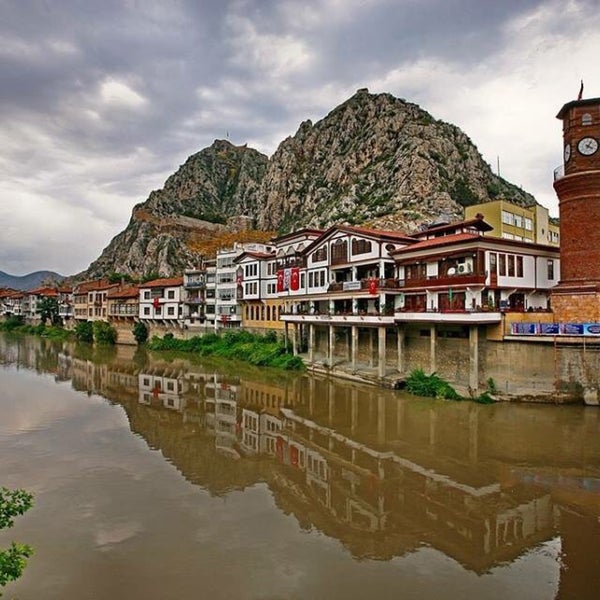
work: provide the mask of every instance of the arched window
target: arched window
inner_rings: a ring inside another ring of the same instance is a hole
[[[263,322],[265,319],[265,309],[264,304],[261,308],[261,317],[260,317]]]
[[[272,307],[268,306],[266,308],[266,315],[267,321],[270,321],[271,319],[271,308]]]
[[[587,113],[584,113],[582,116],[582,125],[584,126],[591,125],[592,123],[592,118],[591,114]]]

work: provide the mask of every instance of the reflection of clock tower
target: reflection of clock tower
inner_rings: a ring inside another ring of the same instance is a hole
[[[600,322],[600,98],[571,101],[562,107],[556,118],[563,120],[564,172],[555,177],[554,187],[559,199],[561,278],[552,295],[552,304],[557,321],[586,322]]]

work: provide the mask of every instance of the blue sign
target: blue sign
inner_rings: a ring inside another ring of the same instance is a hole
[[[546,335],[558,335],[560,331],[558,323],[539,323],[539,333]]]
[[[583,335],[584,331],[584,325],[579,323],[563,323],[561,327],[561,333],[565,335]]]
[[[512,323],[512,333],[522,335],[535,335],[537,332],[537,323]]]
[[[584,335],[600,335],[600,324],[598,323],[588,323],[584,324]]]

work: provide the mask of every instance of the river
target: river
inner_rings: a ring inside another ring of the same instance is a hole
[[[503,404],[487,405],[416,398],[399,392],[312,376],[155,354],[127,347],[101,349],[28,337],[0,336],[0,485],[34,492],[35,506],[0,535],[2,549],[15,539],[36,549],[21,579],[5,587],[5,597],[26,600],[340,599],[597,599],[600,588],[600,411],[595,407]]]

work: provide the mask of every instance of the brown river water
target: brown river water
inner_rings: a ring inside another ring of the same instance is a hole
[[[25,488],[35,494],[35,506],[0,535],[0,549],[17,539],[36,549],[21,579],[4,588],[4,598],[25,600],[350,599],[600,599],[600,411],[595,407],[505,404],[487,405],[416,398],[399,392],[314,376],[147,353],[133,348],[99,349],[26,337],[0,336],[0,486]]]

